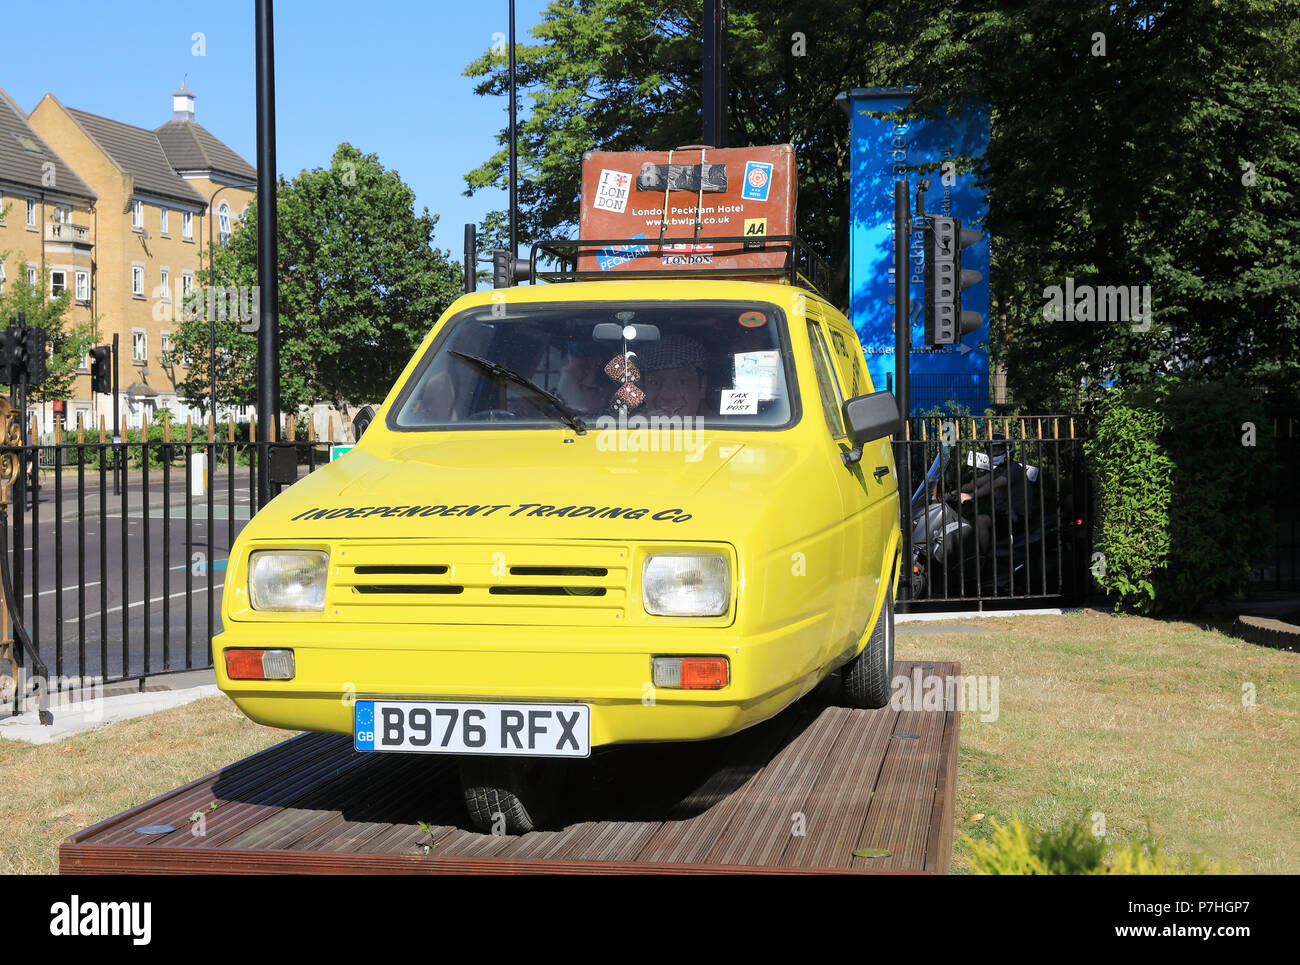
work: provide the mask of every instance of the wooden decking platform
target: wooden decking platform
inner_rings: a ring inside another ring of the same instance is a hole
[[[72,835],[59,847],[62,873],[233,873],[862,872],[947,872],[951,853],[960,714],[955,710],[854,711],[830,705],[824,687],[768,722],[723,740],[686,744],[625,746],[598,753],[574,766],[556,828],[510,838],[469,831],[454,759],[439,756],[366,754],[353,751],[349,737],[302,734]],[[958,676],[955,663],[919,664],[923,675]],[[170,833],[140,833],[140,827],[170,825]],[[914,664],[898,662],[894,673],[913,676]],[[887,852],[874,858],[854,854],[867,848]],[[203,810],[202,832],[190,816]]]

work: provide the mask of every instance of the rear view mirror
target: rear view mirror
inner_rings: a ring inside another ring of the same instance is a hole
[[[595,325],[593,331],[593,339],[597,341],[621,341],[625,336],[625,328],[630,328],[634,331],[626,336],[628,340],[647,341],[657,341],[661,336],[657,325],[633,322],[625,326],[615,323],[607,322]]]
[[[899,414],[896,400],[891,392],[881,391],[867,395],[855,397],[845,401],[842,407],[843,420],[853,443],[852,451],[841,453],[846,465],[851,465],[861,459],[862,447],[867,443],[889,436],[897,431],[899,423]]]
[[[372,422],[376,416],[376,407],[369,405],[365,405],[357,412],[352,421],[354,433],[354,443],[359,442],[363,434]]]

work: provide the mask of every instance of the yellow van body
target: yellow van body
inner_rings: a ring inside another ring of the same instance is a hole
[[[778,713],[863,649],[899,574],[898,484],[888,437],[866,444],[861,460],[847,466],[841,455],[852,447],[837,407],[844,399],[873,392],[860,344],[850,323],[823,298],[785,283],[674,279],[577,282],[477,292],[456,300],[429,334],[355,449],[283,491],[250,520],[231,549],[222,605],[223,632],[212,641],[218,685],[247,716],[263,725],[353,735],[355,702],[373,698],[438,701],[581,703],[590,707],[590,745],[697,740],[732,734]],[[602,304],[680,300],[765,306],[786,324],[797,418],[780,431],[704,430],[691,452],[663,451],[654,438],[618,440],[595,428],[581,435],[559,423],[546,429],[398,432],[391,424],[394,402],[443,326],[470,307],[590,303]],[[707,617],[653,616],[642,603],[646,556],[665,551],[724,555],[732,582],[726,613]],[[271,549],[321,550],[329,554],[324,606],[318,613],[254,610],[249,589],[249,553]],[[730,664],[726,686],[708,691],[655,687],[651,663],[657,655],[725,656]],[[288,680],[230,680],[223,655],[231,648],[291,649],[294,675]],[[818,333],[833,366],[834,400],[822,399],[814,355]],[[568,587],[558,596],[508,592],[512,584]],[[512,575],[520,568],[582,570],[593,576]],[[456,585],[455,595],[410,591],[431,581]],[[390,570],[419,568],[436,575],[393,575]]]

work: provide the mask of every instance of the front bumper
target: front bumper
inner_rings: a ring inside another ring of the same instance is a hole
[[[213,639],[217,684],[247,716],[263,725],[352,735],[354,701],[375,697],[587,703],[591,708],[592,746],[632,742],[697,740],[726,736],[773,716],[814,687],[823,673],[821,649],[830,628],[825,614],[761,635],[743,636],[733,630],[620,629],[617,633],[588,628],[426,626],[238,624]],[[730,661],[730,684],[717,691],[691,691],[655,688],[651,682],[651,657],[657,655],[721,655]],[[231,681],[225,674],[224,649],[233,647],[272,647],[293,649],[296,675],[291,681]]]

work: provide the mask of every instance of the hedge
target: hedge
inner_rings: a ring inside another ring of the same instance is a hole
[[[1245,593],[1250,572],[1268,551],[1271,521],[1267,493],[1272,447],[1271,424],[1243,386],[1233,383],[1163,382],[1153,386],[1118,392],[1107,401],[1094,435],[1084,446],[1094,483],[1095,503],[1092,573],[1101,590],[1110,595],[1116,606],[1150,614],[1195,612],[1212,600],[1236,599]]]

